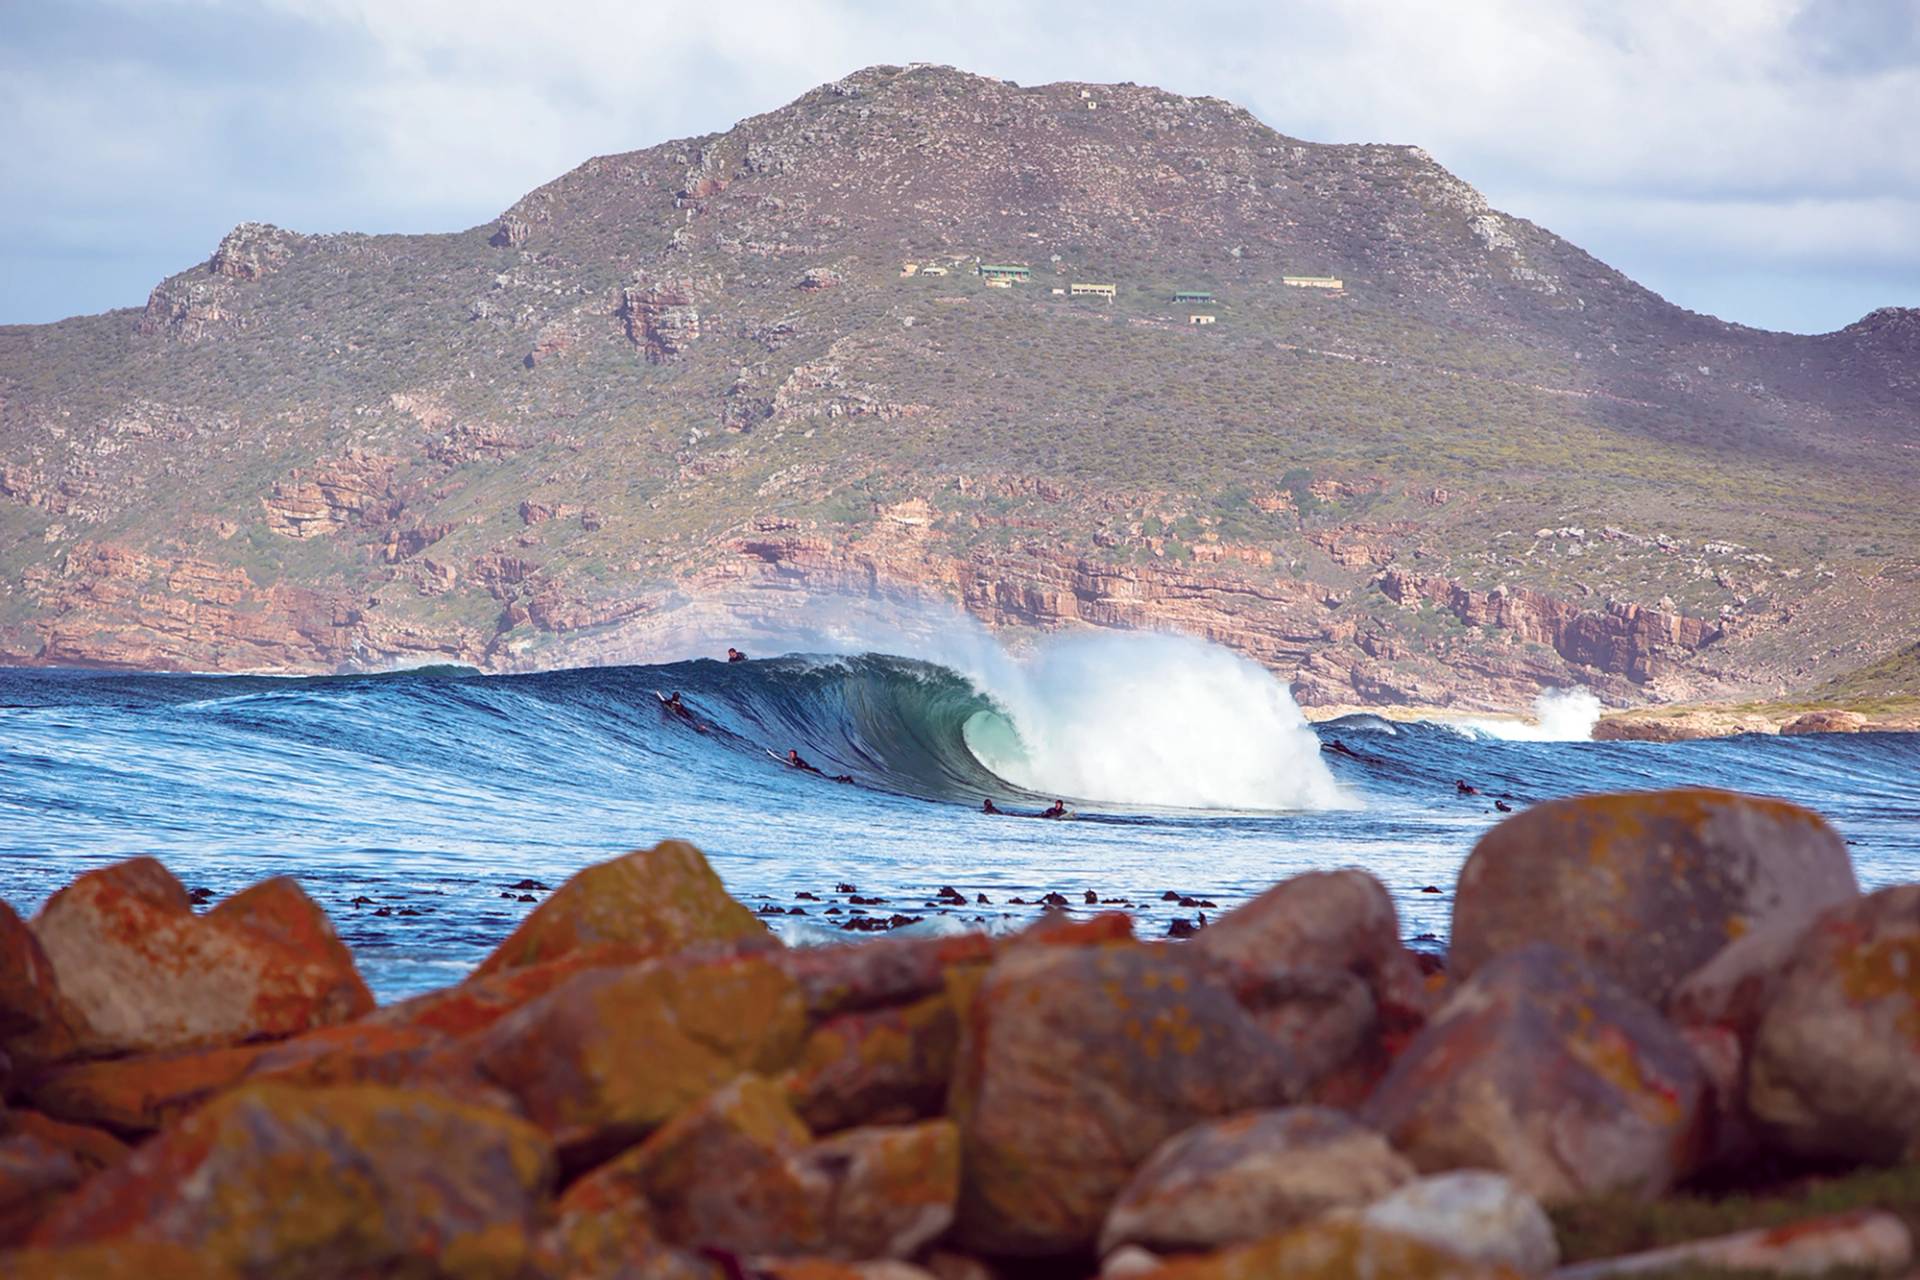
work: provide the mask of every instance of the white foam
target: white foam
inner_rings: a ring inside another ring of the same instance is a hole
[[[1590,740],[1602,710],[1599,698],[1583,687],[1544,690],[1535,700],[1535,715],[1532,721],[1509,719],[1471,719],[1457,722],[1459,726],[1490,737],[1519,741],[1557,742]]]
[[[969,747],[993,772],[1026,789],[1060,798],[1109,804],[1259,811],[1358,807],[1359,801],[1339,786],[1321,757],[1319,744],[1282,679],[1222,646],[1175,634],[1089,630],[1051,636],[1017,656],[976,620],[946,605],[921,601],[815,599],[791,618],[780,641],[811,651],[891,653],[938,663],[964,675],[1008,713],[1019,739],[988,731],[968,734]]]
[[[969,741],[986,766],[1019,786],[1045,794],[1118,804],[1238,810],[1321,809],[1352,805],[1321,758],[1318,741],[1283,683],[1263,668],[1217,645],[1179,635],[1090,631],[1050,639],[1022,660],[963,661],[962,669],[1009,714],[1019,741],[973,734]]]

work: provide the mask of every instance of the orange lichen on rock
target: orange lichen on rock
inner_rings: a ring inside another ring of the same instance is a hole
[[[237,1084],[269,1046],[257,1044],[180,1050],[64,1065],[41,1077],[27,1093],[34,1105],[46,1114],[65,1121],[137,1136],[154,1132]]]
[[[1782,801],[1702,788],[1580,797],[1541,803],[1503,821],[1480,839],[1462,870],[1456,895],[1449,970],[1462,981],[1499,955],[1534,941],[1554,942],[1578,953],[1662,1008],[1677,984],[1737,936],[1768,924],[1809,920],[1823,908],[1858,896],[1857,884],[1843,840],[1816,813]]]
[[[945,1121],[854,1129],[816,1143],[773,1082],[750,1076],[732,1082],[673,1120],[636,1149],[593,1174],[591,1179],[628,1189],[654,1208],[654,1222],[665,1237],[686,1247],[719,1247],[750,1254],[817,1254],[849,1260],[908,1256],[944,1231],[952,1221],[959,1180],[959,1145],[953,1126]]]
[[[804,1046],[797,1064],[784,1080],[794,1106],[812,1129],[825,1132],[858,1124],[893,1123],[938,1114],[945,1104],[960,1032],[951,999],[943,992],[906,1006],[840,1015],[813,1029]]]
[[[323,912],[289,878],[273,878],[232,897],[202,917],[195,914],[185,889],[158,861],[139,857],[84,875],[49,899],[32,925],[53,966],[61,992],[76,1012],[78,1048],[83,1053],[143,1052],[285,1035],[357,1017],[373,1008],[373,999]]]
[[[458,1044],[425,1068],[430,1076],[478,1077],[514,1096],[526,1115],[552,1136],[573,1168],[641,1138],[681,1109],[745,1070],[773,1074],[790,1066],[798,1055],[806,1029],[800,992],[792,979],[768,959],[746,955],[687,965],[666,961],[618,969],[587,970]]]
[[[35,934],[4,901],[0,901],[0,1050],[21,1065],[62,1056],[72,1050],[71,1024],[72,1016],[59,991],[54,968]]]
[[[948,1110],[960,1128],[965,1161],[958,1240],[987,1252],[1041,1256],[1072,1253],[1092,1246],[1109,1204],[1134,1168],[1158,1143],[1199,1120],[1292,1100],[1304,1086],[1300,1067],[1239,1003],[1230,982],[1203,957],[1185,950],[1136,944],[1011,948],[994,964],[966,1004],[962,1043]]]
[[[653,847],[586,868],[553,892],[474,972],[478,978],[601,947],[618,948],[623,956],[669,954],[694,944],[765,935],[765,928],[750,911],[730,897],[700,851],[684,841],[668,840]]]
[[[1802,937],[1765,1010],[1755,1037],[1747,1093],[1749,1108],[1772,1141],[1802,1155],[1893,1161],[1920,1147],[1920,885],[1895,886],[1828,910]]]
[[[385,1088],[311,1089],[252,1086],[231,1092],[172,1127],[66,1200],[35,1232],[33,1243],[58,1247],[110,1241],[188,1247],[210,1268],[294,1280],[356,1274],[466,1275],[507,1278],[527,1272],[554,1172],[551,1146],[537,1129],[507,1114]]]

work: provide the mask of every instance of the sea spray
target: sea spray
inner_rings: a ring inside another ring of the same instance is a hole
[[[1326,809],[1351,804],[1320,757],[1319,743],[1284,684],[1263,668],[1217,645],[1182,636],[1142,633],[1081,633],[1048,640],[1022,661],[979,654],[965,669],[1010,719],[1015,734],[998,732],[992,716],[975,717],[967,741],[983,764],[1007,780],[1032,791],[1116,804],[1240,810]]]
[[[1601,703],[1597,696],[1583,687],[1544,690],[1535,699],[1533,721],[1506,719],[1472,719],[1459,722],[1459,726],[1483,735],[1516,741],[1551,742],[1589,741],[1601,713]]]

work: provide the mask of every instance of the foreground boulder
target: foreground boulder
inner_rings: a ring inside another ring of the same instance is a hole
[[[1414,1169],[1379,1136],[1337,1111],[1311,1106],[1244,1114],[1197,1125],[1164,1142],[1136,1172],[1110,1210],[1099,1242],[1102,1255],[1130,1242],[1154,1250],[1196,1250],[1255,1240],[1335,1209],[1366,1204],[1414,1177]]]
[[[905,1004],[945,990],[950,970],[984,967],[995,955],[995,942],[982,932],[969,932],[950,935],[888,937],[851,945],[801,947],[779,952],[776,962],[798,982],[810,1015],[817,1018]],[[1021,945],[1041,928],[1037,926],[1010,940],[1008,945]]]
[[[1512,1268],[1526,1275],[1550,1271],[1560,1259],[1553,1224],[1538,1202],[1500,1174],[1482,1170],[1463,1170],[1429,1176],[1409,1182],[1357,1212],[1358,1220],[1371,1227],[1414,1237],[1473,1261]]]
[[[1376,1277],[1420,1277],[1424,1280],[1490,1280],[1513,1273],[1478,1262],[1469,1261],[1424,1240],[1381,1230],[1356,1221],[1322,1221],[1299,1227],[1255,1242],[1188,1259],[1176,1260],[1144,1273],[1158,1280],[1276,1280],[1283,1277],[1304,1280],[1360,1280]]]
[[[860,1124],[893,1123],[934,1116],[944,1109],[960,1033],[952,999],[943,992],[901,1007],[844,1014],[826,1021],[812,1032],[786,1082],[795,1109],[812,1130],[826,1132]]]
[[[1326,970],[1352,973],[1366,982],[1381,1011],[1424,1013],[1427,1001],[1423,976],[1402,943],[1396,909],[1387,890],[1375,877],[1357,869],[1308,873],[1286,880],[1218,919],[1192,942],[1193,947],[1218,958],[1259,970]]]
[[[1823,908],[1857,896],[1858,888],[1843,841],[1817,814],[1793,804],[1723,791],[1692,789],[1643,793],[1583,796],[1540,804],[1503,821],[1480,838],[1462,871],[1456,894],[1448,971],[1464,980],[1503,953],[1538,940],[1564,945],[1607,971],[1632,992],[1662,1008],[1677,981],[1711,959],[1728,941],[1781,920],[1809,920]]]
[[[1503,955],[1458,990],[1399,1058],[1362,1113],[1424,1172],[1476,1167],[1504,1171],[1526,1192],[1550,1203],[1607,1191],[1656,1196],[1694,1167],[1704,1143],[1705,1078],[1686,1042],[1650,1006],[1561,948],[1539,943]]]
[[[324,912],[289,878],[267,880],[225,900],[203,916],[195,914],[186,890],[157,860],[138,858],[85,874],[49,899],[32,924],[78,1022],[74,1029],[81,1053],[144,1052],[293,1034],[311,1027],[346,1021],[372,1009],[373,999]]]
[[[640,1146],[603,1166],[570,1189],[561,1209],[576,1246],[592,1236],[617,1239],[630,1228],[637,1240],[652,1234],[683,1248],[719,1248],[750,1255],[808,1254],[851,1260],[910,1256],[945,1230],[952,1221],[959,1177],[958,1137],[949,1122],[861,1128],[816,1143],[773,1082],[746,1076],[685,1111]]]
[[[767,936],[764,925],[745,907],[732,899],[699,850],[687,842],[672,840],[581,870],[541,903],[475,971],[476,978],[601,948],[617,949],[625,960],[670,954],[697,944]]]
[[[527,1268],[553,1174],[552,1149],[537,1128],[499,1112],[383,1088],[314,1089],[256,1086],[230,1093],[174,1126],[67,1199],[36,1232],[34,1243],[53,1247],[115,1242],[188,1247],[206,1267],[289,1280],[349,1275],[516,1276]]]
[[[27,1092],[32,1104],[51,1117],[70,1123],[103,1128],[125,1135],[143,1136],[177,1120],[239,1082],[269,1046],[262,1044],[194,1048],[61,1065],[42,1075]]]
[[[1041,1256],[1082,1251],[1093,1246],[1109,1206],[1135,1169],[1162,1141],[1202,1120],[1291,1102],[1304,1088],[1301,1069],[1237,1001],[1229,978],[1205,957],[1189,950],[1120,943],[1095,947],[1034,946],[1011,949],[985,973],[967,1003],[949,1113],[960,1127],[964,1172],[958,1238],[967,1247],[988,1253]]]
[[[1827,911],[1805,934],[1762,1017],[1753,1050],[1747,1095],[1750,1111],[1770,1141],[1800,1154],[1885,1162],[1920,1157],[1920,884],[1889,888]]]
[[[0,901],[0,1051],[21,1067],[42,1059],[58,1057],[71,1051],[70,1016],[62,1000],[51,962],[36,935],[4,901]]]
[[[476,1077],[512,1095],[527,1117],[551,1134],[569,1168],[583,1168],[641,1139],[681,1109],[744,1072],[777,1074],[795,1061],[806,1033],[802,999],[794,980],[767,959],[749,956],[696,963],[661,961],[633,967],[585,970],[449,1050],[423,1070],[432,1077],[463,1082]]]

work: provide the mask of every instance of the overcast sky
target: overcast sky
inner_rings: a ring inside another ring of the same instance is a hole
[[[1556,231],[1684,306],[1767,328],[1828,331],[1882,305],[1920,306],[1920,0],[962,0],[710,0],[696,5],[653,0],[0,0],[0,322],[35,321],[141,303],[156,280],[205,259],[233,223],[257,219],[304,231],[442,231],[478,224],[586,157],[721,129],[867,64],[933,60],[1025,83],[1129,80],[1239,101],[1279,131],[1317,141],[1416,142],[1506,210]]]

